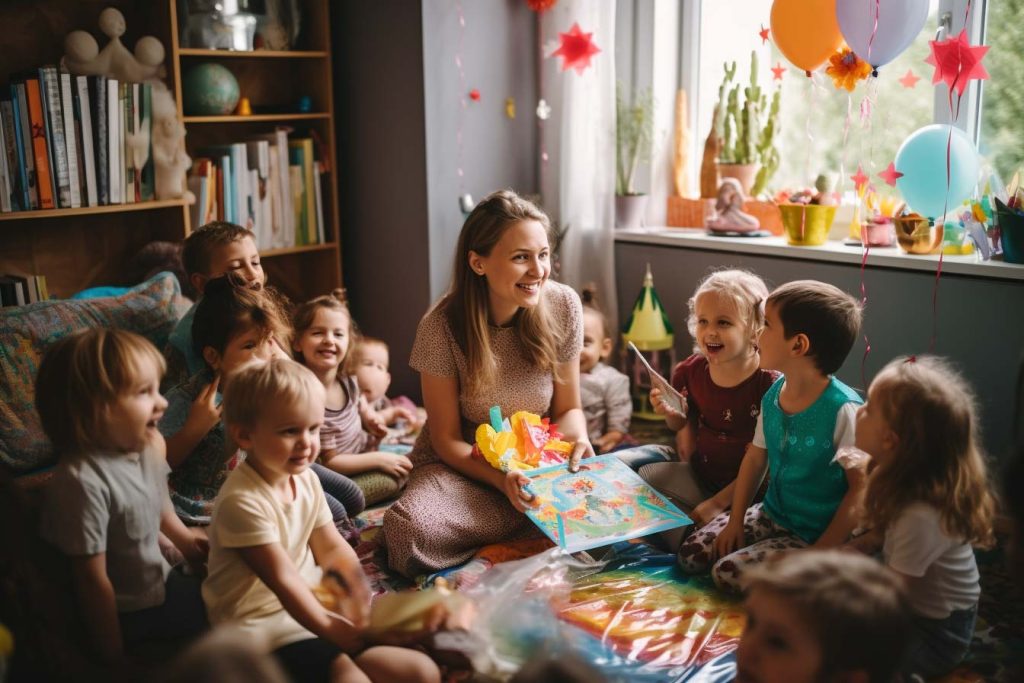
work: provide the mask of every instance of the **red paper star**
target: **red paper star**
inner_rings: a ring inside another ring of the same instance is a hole
[[[585,69],[591,65],[591,57],[601,51],[592,40],[593,33],[582,33],[578,23],[574,23],[569,32],[558,34],[561,42],[559,49],[554,52],[549,56],[562,56],[563,60],[562,71],[575,68],[578,74],[582,74]]]
[[[921,78],[913,73],[912,69],[908,69],[907,73],[901,78],[897,81],[906,88],[914,88],[916,84]]]
[[[479,90],[474,88],[469,93],[469,98],[475,102],[479,102],[481,98],[481,94]]]
[[[783,75],[786,71],[786,67],[782,66],[778,61],[776,66],[770,69],[773,73],[773,80],[782,80]]]
[[[925,62],[936,66],[932,83],[945,82],[951,90],[956,89],[959,95],[963,95],[969,81],[973,79],[986,79],[990,76],[981,62],[990,46],[971,46],[968,42],[966,31],[962,30],[957,37],[942,41],[929,41],[931,52]]]
[[[760,37],[765,45],[768,41],[770,30],[762,25],[759,34]]]
[[[891,162],[885,170],[877,175],[884,180],[886,184],[894,188],[898,178],[903,177],[903,173],[896,171],[894,166],[894,162]]]
[[[861,165],[858,165],[857,172],[849,178],[854,181],[856,190],[859,193],[863,187],[869,182],[869,176],[864,174]]]

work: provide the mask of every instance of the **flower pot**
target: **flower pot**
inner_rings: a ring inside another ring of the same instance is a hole
[[[917,214],[894,217],[895,232],[900,248],[907,254],[919,255],[936,254],[941,248],[943,236],[943,226],[939,224],[932,224],[928,219]]]
[[[820,246],[826,242],[835,214],[836,206],[793,204],[779,204],[783,225],[785,229],[788,243],[797,246]]]
[[[642,227],[644,220],[648,196],[644,194],[640,195],[616,195],[615,200],[615,206],[616,210],[615,223],[616,228],[630,229]]]
[[[720,178],[732,177],[739,181],[745,195],[749,196],[757,174],[758,168],[758,164],[727,164],[719,163],[718,167]]]
[[[1009,263],[1024,264],[1024,217],[1011,211],[997,211],[997,217],[1001,235],[1001,241],[1004,260]]]

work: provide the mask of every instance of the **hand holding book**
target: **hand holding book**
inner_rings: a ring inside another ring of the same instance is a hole
[[[679,414],[685,418],[686,414],[686,403],[682,395],[672,387],[669,381],[657,372],[653,368],[637,347],[632,342],[628,342],[628,346],[637,356],[641,360],[649,375],[651,380],[652,392],[652,398],[654,398],[653,390],[658,389],[660,400],[671,410]]]

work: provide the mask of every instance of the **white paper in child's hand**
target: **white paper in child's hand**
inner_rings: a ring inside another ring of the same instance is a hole
[[[667,405],[684,416],[686,415],[686,406],[682,395],[662,376],[654,370],[647,360],[639,350],[632,342],[628,342],[628,346],[638,357],[642,362],[646,369],[651,379],[652,387],[656,387],[661,391],[662,399]]]
[[[844,470],[855,469],[867,465],[871,458],[870,454],[853,446],[843,446],[837,450],[832,462],[839,464]]]

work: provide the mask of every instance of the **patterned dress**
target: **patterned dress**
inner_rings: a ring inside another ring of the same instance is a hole
[[[409,577],[466,562],[483,545],[524,537],[536,530],[526,516],[516,511],[503,492],[468,478],[440,461],[430,444],[429,419],[409,456],[415,465],[405,492],[384,517],[383,526],[390,567]],[[463,439],[473,444],[476,426],[488,420],[490,407],[498,404],[505,416],[521,410],[548,415],[555,384],[551,373],[539,369],[527,361],[515,327],[491,328],[491,346],[498,364],[499,385],[471,393],[467,387],[467,360],[455,340],[442,312],[435,307],[420,322],[410,361],[411,367],[422,373],[458,379]],[[557,354],[560,363],[575,359],[582,348],[582,307],[578,295],[566,286],[551,282],[545,285],[547,302],[564,337]]]

